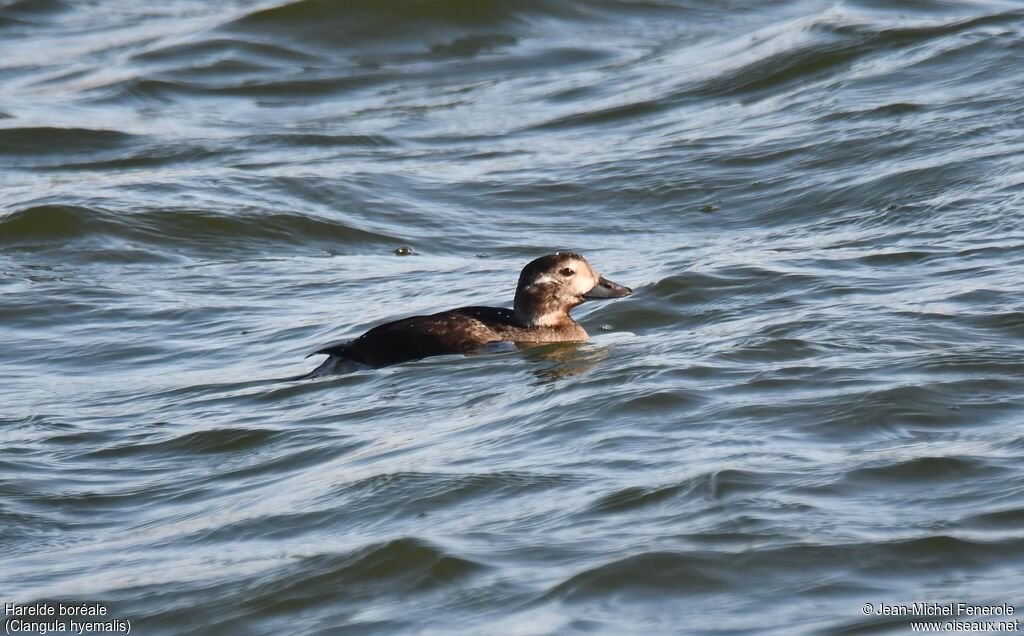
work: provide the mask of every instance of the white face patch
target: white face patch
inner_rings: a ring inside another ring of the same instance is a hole
[[[572,260],[562,264],[556,272],[546,272],[532,281],[530,287],[552,284],[559,290],[558,296],[581,296],[594,288],[598,281],[598,277],[586,261]],[[562,272],[567,268],[573,271],[573,275],[565,276]]]
[[[550,283],[554,283],[558,284],[562,282],[559,278],[551,274],[544,274],[531,282],[531,286],[536,285],[540,285]]]
[[[566,265],[576,273],[567,280],[571,289],[575,295],[583,296],[597,285],[599,277],[586,261],[573,260]]]

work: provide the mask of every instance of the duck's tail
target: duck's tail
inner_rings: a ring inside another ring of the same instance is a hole
[[[309,355],[326,354],[328,357],[318,366],[308,373],[291,379],[296,380],[305,380],[318,378],[333,375],[348,373],[355,371],[368,369],[371,368],[367,365],[342,355],[344,350],[322,350]]]

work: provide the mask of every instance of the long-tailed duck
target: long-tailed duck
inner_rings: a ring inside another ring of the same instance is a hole
[[[493,343],[505,342],[522,343],[579,342],[588,340],[588,334],[569,314],[570,310],[588,300],[618,298],[630,295],[633,290],[599,276],[583,256],[572,253],[556,253],[535,259],[525,266],[520,275],[512,309],[481,306],[465,307],[428,315],[413,316],[374,327],[354,340],[316,351],[329,356],[309,377],[336,373],[355,368],[377,368],[435,355],[473,352]]]

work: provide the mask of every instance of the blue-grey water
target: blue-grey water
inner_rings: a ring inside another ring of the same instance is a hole
[[[862,614],[863,603],[961,602],[1024,605],[1024,8],[1019,2],[918,0],[577,0],[163,0],[7,0],[0,3],[0,602],[100,602],[138,634],[906,634],[910,618]],[[509,305],[521,266],[559,248],[584,252],[602,274],[637,290],[629,299],[581,306],[576,315],[593,336],[589,343],[428,360],[321,380],[293,380],[320,362],[306,354],[392,318],[471,304]]]

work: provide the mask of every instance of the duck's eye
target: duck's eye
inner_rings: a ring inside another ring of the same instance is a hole
[[[566,267],[567,268],[563,268],[560,272],[562,276],[568,277],[573,276],[575,273],[573,269]]]

